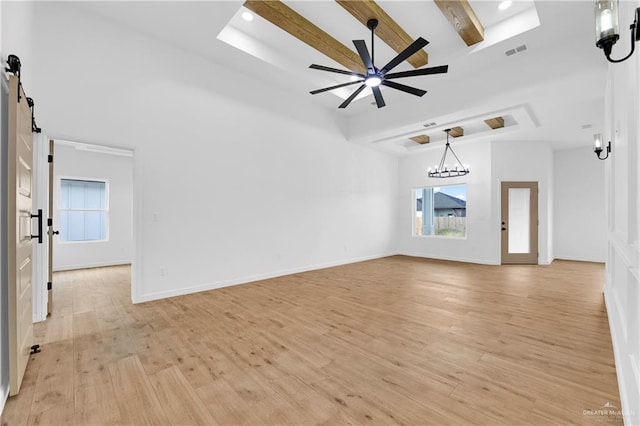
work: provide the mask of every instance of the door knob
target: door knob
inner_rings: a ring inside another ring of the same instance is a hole
[[[47,230],[47,235],[49,236],[58,235],[59,233],[59,231],[54,231],[53,228],[53,220],[52,218],[48,218],[47,221],[47,225],[49,228],[48,232]]]

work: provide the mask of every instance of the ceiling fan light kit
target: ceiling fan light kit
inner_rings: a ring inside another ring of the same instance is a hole
[[[356,84],[361,84],[338,108],[345,108],[367,87],[371,87],[378,109],[386,105],[380,89],[381,85],[421,97],[426,91],[391,81],[398,78],[444,73],[448,72],[448,65],[413,70],[401,72],[388,73],[394,68],[427,45],[428,41],[420,37],[401,52],[382,68],[377,68],[374,64],[374,41],[375,29],[378,24],[378,19],[368,19],[367,26],[371,31],[371,56],[368,51],[364,40],[352,40],[366,70],[365,74],[313,64],[309,68],[351,76],[351,81],[322,89],[311,91],[312,95]]]
[[[381,78],[378,77],[374,75],[372,76],[368,76],[365,80],[365,85],[367,85],[369,87],[376,87],[380,85],[382,81]]]

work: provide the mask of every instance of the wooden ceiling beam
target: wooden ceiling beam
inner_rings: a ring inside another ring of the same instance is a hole
[[[462,127],[454,127],[450,129],[449,135],[454,138],[460,137],[464,135],[464,131]]]
[[[367,26],[367,20],[374,18],[379,21],[378,26],[375,30],[376,36],[383,41],[398,53],[401,52],[415,40],[373,0],[337,0],[335,1],[365,26]],[[422,67],[428,63],[428,55],[426,51],[420,50],[406,60],[415,68]]]
[[[484,28],[467,0],[433,0],[466,44],[471,46],[484,40]]]
[[[430,142],[430,137],[427,135],[422,134],[424,135],[419,135],[412,137],[408,138],[411,140],[419,144],[425,144]]]
[[[490,127],[495,130],[496,129],[504,127],[504,119],[501,117],[495,117],[493,118],[484,120],[486,124]]]
[[[358,54],[344,45],[298,13],[279,0],[246,0],[243,6],[248,9],[330,58],[342,65],[349,70],[360,73],[365,73],[365,68]]]

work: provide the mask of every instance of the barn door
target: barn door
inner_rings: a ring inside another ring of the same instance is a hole
[[[7,221],[8,254],[9,356],[10,395],[18,394],[30,354],[33,341],[32,294],[32,271],[33,267],[32,240],[32,178],[33,152],[32,115],[18,77],[10,75],[9,82],[7,185]],[[39,225],[33,229],[42,229],[42,213],[40,210]]]

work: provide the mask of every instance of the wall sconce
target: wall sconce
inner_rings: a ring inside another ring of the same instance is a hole
[[[604,50],[604,54],[609,62],[616,63],[622,62],[629,58],[634,53],[636,41],[640,40],[640,32],[637,28],[638,21],[640,20],[640,7],[635,9],[635,17],[634,22],[630,25],[631,39],[631,51],[626,57],[617,60],[610,57],[613,45],[618,41],[619,37],[618,14],[618,0],[597,0],[595,6],[596,46]]]
[[[603,160],[607,159],[611,150],[611,142],[609,141],[606,147],[606,155],[603,159],[600,154],[604,151],[603,144],[602,135],[600,134],[594,134],[594,152],[595,152],[598,159]]]

